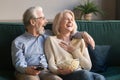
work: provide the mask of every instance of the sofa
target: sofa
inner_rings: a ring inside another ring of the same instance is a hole
[[[106,58],[106,70],[101,72],[97,72],[105,76],[106,80],[120,80],[120,49],[119,44],[120,46],[120,21],[118,20],[111,20],[87,21],[77,20],[76,22],[78,26],[78,31],[86,31],[94,38],[96,45],[111,45],[110,50]],[[11,55],[11,42],[18,36],[25,32],[25,30],[24,25],[20,22],[0,22],[0,80],[15,80],[14,75],[14,70],[15,70],[12,64]],[[45,28],[47,29],[51,29],[52,25],[52,23],[48,23]],[[100,54],[102,54],[101,52]]]

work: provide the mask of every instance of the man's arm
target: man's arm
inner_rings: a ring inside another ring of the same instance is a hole
[[[26,63],[22,52],[23,52],[21,49],[22,44],[21,44],[17,41],[13,41],[12,44],[11,49],[12,61],[14,66],[16,70],[22,73],[25,73],[25,68],[27,67],[27,63]],[[18,46],[18,44],[19,44],[19,45]]]
[[[23,51],[24,52],[22,49],[22,43],[21,43],[17,41],[13,41],[12,44],[11,49],[12,53],[11,51],[13,66],[14,64],[15,69],[21,73],[24,73],[32,75],[37,75],[41,72],[37,70],[34,69],[37,67],[31,66],[32,67],[27,67],[27,61],[26,63],[25,59]]]
[[[87,46],[89,43],[89,46],[90,44],[93,49],[95,48],[95,42],[93,38],[85,31],[81,31],[83,32],[76,32],[73,36],[76,38],[83,38]]]

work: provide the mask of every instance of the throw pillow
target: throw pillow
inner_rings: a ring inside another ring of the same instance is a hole
[[[88,46],[88,49],[89,53],[92,63],[92,67],[91,71],[96,72],[104,72],[105,71],[107,67],[105,66],[107,66],[106,63],[108,52],[109,54],[110,46],[108,45],[96,45],[94,51],[91,46]]]

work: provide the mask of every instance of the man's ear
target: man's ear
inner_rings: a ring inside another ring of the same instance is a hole
[[[34,26],[36,22],[35,19],[30,19],[30,24]]]

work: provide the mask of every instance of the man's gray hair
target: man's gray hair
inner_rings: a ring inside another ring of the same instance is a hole
[[[31,25],[30,24],[30,19],[35,18],[37,18],[37,13],[36,15],[37,10],[41,10],[42,12],[42,7],[38,6],[34,6],[36,7],[31,7],[26,10],[23,15],[23,22],[25,26]]]

